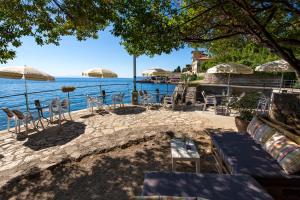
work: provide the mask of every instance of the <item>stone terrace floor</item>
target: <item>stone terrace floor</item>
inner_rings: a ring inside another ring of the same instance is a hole
[[[126,145],[130,141],[142,140],[153,135],[159,131],[180,131],[183,133],[196,132],[200,132],[205,129],[209,128],[213,129],[230,130],[234,129],[234,118],[217,115],[211,112],[193,111],[172,111],[161,108],[157,110],[147,110],[142,107],[136,107],[128,106],[124,108],[119,108],[111,112],[91,114],[87,109],[71,113],[73,121],[68,120],[63,122],[60,128],[56,125],[51,125],[38,132],[32,132],[27,136],[18,137],[12,132],[0,131],[0,154],[2,154],[2,158],[0,158],[0,187],[10,180],[18,176],[34,172],[37,170],[42,170],[68,159],[76,160],[88,154],[103,152],[118,146]]]

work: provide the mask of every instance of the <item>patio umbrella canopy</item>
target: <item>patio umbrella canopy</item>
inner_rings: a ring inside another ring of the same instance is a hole
[[[282,72],[280,73],[287,72],[294,72],[294,71],[289,64],[289,63],[284,60],[278,60],[270,62],[257,66],[255,69],[255,71],[264,72]]]
[[[260,65],[255,68],[255,71],[262,72],[279,73],[281,73],[280,87],[280,91],[281,90],[283,83],[283,76],[285,72],[294,72],[294,70],[289,64],[289,63],[284,60],[275,60],[277,61],[268,62],[264,64]]]
[[[142,75],[145,76],[168,76],[172,73],[169,71],[167,71],[163,69],[159,68],[150,68],[152,69],[148,69],[142,72]]]
[[[116,78],[119,76],[116,73],[108,69],[96,68],[92,69],[86,71],[81,74],[84,76],[100,78]]]
[[[224,73],[228,74],[227,93],[227,95],[229,95],[230,79],[230,74],[253,74],[253,70],[249,67],[241,64],[231,63],[223,63],[221,64],[216,65],[213,67],[208,69],[206,73],[217,74],[224,74]]]
[[[19,79],[31,80],[42,81],[54,81],[55,79],[54,77],[46,73],[32,67],[24,66],[13,66],[11,67],[4,67],[0,68],[0,78]]]
[[[32,67],[26,66],[13,66],[9,67],[4,67],[0,68],[0,78],[17,79],[24,79],[25,92],[26,104],[27,111],[29,111],[28,97],[27,84],[26,80],[43,81],[54,81],[55,79],[54,77],[46,73]]]
[[[247,66],[240,64],[233,63],[229,63],[227,64],[224,63],[213,66],[213,67],[208,69],[207,72],[208,73],[220,73],[237,74],[253,74],[253,70]]]

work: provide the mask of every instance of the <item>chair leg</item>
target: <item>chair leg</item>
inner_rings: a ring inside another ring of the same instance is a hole
[[[207,104],[205,103],[203,107],[203,111],[207,110],[206,109]]]
[[[8,118],[7,125],[7,130],[10,131],[10,120],[12,119]]]
[[[69,117],[72,122],[72,118],[70,112],[68,112]]]
[[[28,122],[26,120],[25,125],[25,133],[27,136],[28,132]]]
[[[48,113],[50,114],[50,122],[53,123],[53,113],[52,112]]]
[[[61,126],[61,112],[58,113],[59,117],[59,126]]]
[[[17,120],[15,120],[15,132],[17,135],[18,131],[18,125],[19,121]]]

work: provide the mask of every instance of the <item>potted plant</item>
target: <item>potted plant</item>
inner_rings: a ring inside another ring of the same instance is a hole
[[[62,92],[66,93],[67,92],[72,92],[77,88],[73,86],[64,86],[61,88]]]
[[[260,95],[259,93],[248,93],[239,99],[237,97],[231,104],[231,106],[232,108],[238,111],[239,115],[235,117],[235,121],[238,132],[240,132],[245,133],[248,125],[255,113],[255,110],[257,106]]]

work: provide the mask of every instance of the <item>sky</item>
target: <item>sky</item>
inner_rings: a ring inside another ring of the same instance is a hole
[[[120,44],[120,39],[113,36],[107,30],[100,33],[99,39],[89,39],[85,41],[79,41],[74,37],[63,37],[59,46],[51,45],[47,45],[41,46],[37,45],[32,37],[27,37],[22,39],[23,45],[16,49],[16,58],[7,62],[6,64],[0,64],[0,67],[5,66],[21,66],[25,65],[37,68],[57,77],[80,77],[83,71],[93,68],[107,68],[117,73],[119,77],[132,77],[133,73],[132,67],[133,59]],[[141,56],[137,58],[137,76],[141,76],[142,71],[150,68],[157,67],[163,68],[168,70],[172,70],[179,66],[184,66],[192,63],[191,54],[192,48],[187,47],[178,51],[174,51],[170,54],[157,55],[151,58],[147,56]]]

